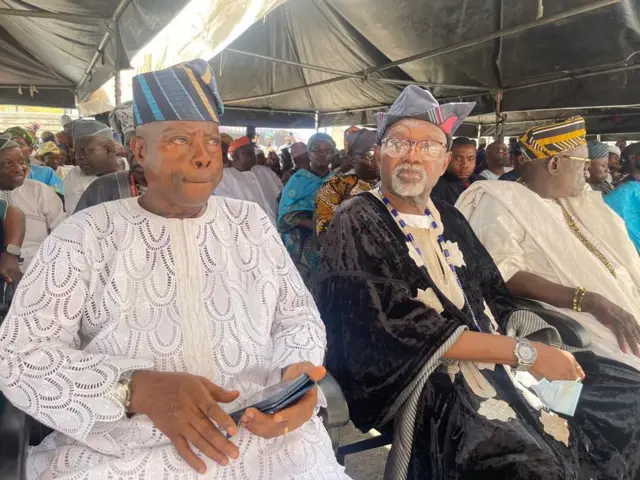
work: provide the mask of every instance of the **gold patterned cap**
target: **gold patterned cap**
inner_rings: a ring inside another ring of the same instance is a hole
[[[60,148],[53,141],[50,141],[46,142],[39,148],[38,153],[41,157],[45,156],[45,155],[53,153],[54,154],[61,154]]]
[[[554,123],[532,128],[526,132],[518,139],[521,146],[522,152],[529,161],[551,157],[560,153],[582,146],[586,145],[586,136],[585,121],[581,116],[576,116],[560,122]]]

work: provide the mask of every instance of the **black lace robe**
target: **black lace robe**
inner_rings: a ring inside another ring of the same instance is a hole
[[[327,327],[328,341],[327,366],[340,384],[347,398],[353,422],[363,431],[382,427],[381,423],[398,397],[446,341],[462,326],[476,330],[467,306],[461,311],[442,295],[424,267],[419,267],[410,257],[404,235],[382,203],[368,192],[341,205],[329,228],[323,245],[317,295],[317,302]],[[482,371],[502,399],[516,412],[517,418],[507,421],[490,420],[477,413],[481,400],[471,390],[460,373],[453,383],[448,374],[438,369],[431,374],[421,392],[415,422],[408,477],[414,479],[494,478],[559,479],[591,478],[598,479],[636,478],[640,459],[640,373],[627,366],[584,352],[575,355],[587,374],[575,417],[569,419],[570,433],[569,448],[545,433],[539,420],[540,414],[527,403],[508,377],[503,367]],[[445,239],[458,243],[467,267],[456,268],[467,298],[483,331],[489,331],[490,322],[483,312],[485,299],[503,331],[515,306],[496,266],[461,214],[451,205],[435,201],[443,222]],[[441,314],[416,299],[417,289],[433,288],[444,308]]]

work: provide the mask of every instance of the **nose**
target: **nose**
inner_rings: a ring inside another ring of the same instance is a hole
[[[211,159],[203,143],[199,142],[195,142],[193,149],[193,156],[192,160],[195,167],[199,169],[204,168],[208,168],[211,163]]]
[[[406,163],[417,164],[421,163],[421,159],[419,154],[418,153],[418,144],[413,142],[410,146],[408,151],[406,155]]]

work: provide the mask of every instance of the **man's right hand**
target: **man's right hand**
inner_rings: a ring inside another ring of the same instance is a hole
[[[582,306],[582,310],[593,315],[598,321],[612,330],[616,337],[621,350],[626,353],[629,353],[629,347],[634,355],[640,357],[640,326],[637,320],[632,315],[616,304],[601,295],[590,292],[587,292],[583,299]]]
[[[129,412],[147,415],[158,429],[164,433],[173,443],[180,456],[193,468],[201,474],[206,473],[206,466],[191,449],[190,443],[207,456],[221,465],[227,465],[230,459],[238,459],[239,449],[225,437],[212,422],[215,422],[230,435],[235,435],[237,428],[234,422],[221,408],[217,403],[230,403],[240,395],[237,391],[226,391],[205,378],[184,373],[145,371],[137,371],[131,378],[131,400]]]
[[[549,381],[558,380],[567,380],[572,381],[584,379],[585,375],[582,369],[575,358],[571,353],[547,345],[539,342],[533,342],[534,347],[536,348],[537,356],[535,363],[529,370],[532,375],[538,379],[544,378]]]
[[[12,283],[17,286],[20,281],[22,277],[22,273],[19,267],[19,258],[6,252],[2,252],[0,255],[0,277],[8,283]]]

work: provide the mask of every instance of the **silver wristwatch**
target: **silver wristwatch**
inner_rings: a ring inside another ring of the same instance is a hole
[[[21,253],[21,247],[11,244],[7,244],[5,250],[8,254],[18,257],[20,257]]]
[[[126,411],[129,407],[131,402],[131,395],[132,393],[130,385],[131,383],[131,379],[135,371],[128,371],[122,374],[122,375],[114,387],[112,392],[114,396],[115,396],[119,403],[121,403]]]
[[[537,357],[537,353],[536,349],[530,341],[523,339],[516,339],[517,341],[513,352],[518,362],[516,369],[516,371],[527,371],[533,366],[535,362]]]

